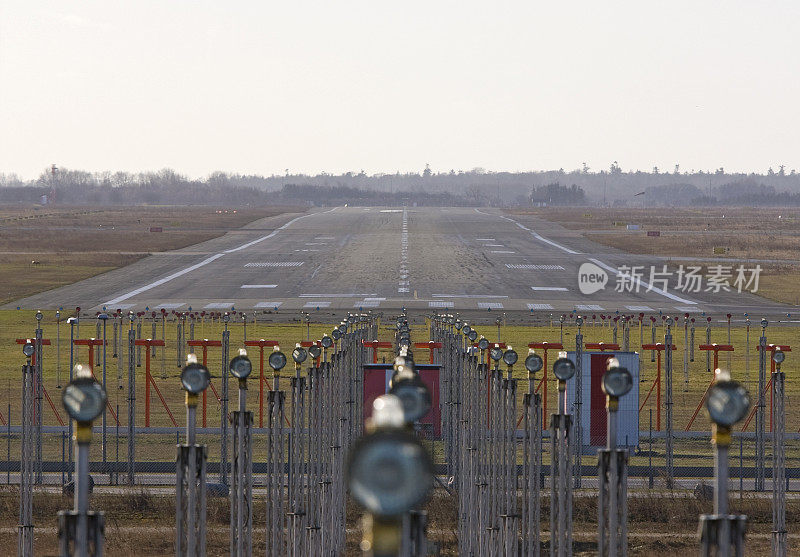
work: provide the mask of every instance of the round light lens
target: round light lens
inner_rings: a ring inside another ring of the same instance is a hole
[[[197,363],[191,363],[184,367],[181,373],[181,382],[184,389],[190,393],[195,394],[201,394],[209,385],[211,380],[210,371],[204,366]]]
[[[34,354],[35,350],[35,348],[33,344],[28,342],[24,344],[22,349],[23,353],[26,357],[30,357]]]
[[[401,380],[394,384],[389,392],[399,398],[403,407],[404,417],[405,423],[413,423],[423,418],[430,410],[432,402],[430,391],[422,381],[419,376],[413,376],[413,378]]]
[[[464,325],[462,329],[463,334],[467,336],[469,336],[472,331],[471,327],[468,325]]]
[[[476,332],[473,328],[468,334],[468,336],[469,340],[474,342],[477,339],[478,335],[477,330]]]
[[[276,351],[271,353],[268,359],[268,363],[273,370],[278,371],[282,369],[286,365],[287,361],[286,355],[279,351]]]
[[[317,345],[311,345],[313,346],[309,347],[308,351],[312,358],[316,359],[320,357],[322,352],[321,346]]]
[[[484,350],[488,349],[489,345],[488,339],[482,338],[478,341],[478,347],[480,350]]]
[[[461,321],[456,321],[454,325],[455,325],[456,330],[460,330],[459,331],[462,329],[463,325]]]
[[[398,342],[398,343],[401,347],[403,346],[407,347],[410,346],[410,339],[407,337],[402,337]]]
[[[785,359],[785,354],[784,352],[780,350],[776,350],[773,354],[772,359],[776,364],[781,364]]]
[[[505,351],[503,355],[503,360],[507,365],[511,366],[515,364],[518,360],[518,355],[516,351],[510,349]]]
[[[495,361],[499,361],[503,356],[503,351],[501,348],[497,347],[493,347],[490,351],[490,357]]]
[[[331,335],[334,340],[338,340],[341,338],[342,334],[339,328],[335,328],[332,332]]]
[[[618,367],[613,367],[604,373],[602,380],[601,387],[604,393],[609,396],[618,398],[623,396],[629,392],[632,388],[633,383],[631,374],[626,368]]]
[[[320,342],[321,342],[322,347],[327,349],[328,348],[332,347],[333,343],[333,339],[330,336],[326,335],[324,336],[323,336]]]
[[[107,398],[104,390],[100,384],[91,377],[78,377],[68,384],[62,394],[62,403],[65,409],[71,418],[79,422],[90,422],[101,414],[105,406]]]
[[[558,358],[553,365],[553,372],[557,379],[564,381],[571,379],[575,373],[575,364],[567,358]]]
[[[304,348],[298,346],[294,349],[292,353],[292,357],[295,362],[299,364],[304,362],[307,358],[308,354]]]
[[[525,362],[525,366],[527,370],[531,373],[535,373],[541,370],[543,366],[543,361],[541,357],[537,354],[531,354],[527,356]]]
[[[252,364],[250,360],[247,356],[240,355],[232,359],[229,366],[231,374],[238,379],[245,379],[252,373]]]
[[[706,403],[707,410],[712,421],[718,425],[728,427],[732,426],[744,418],[750,407],[750,399],[749,395],[743,386],[736,381],[726,380],[715,382],[710,389]]]
[[[350,493],[358,504],[375,515],[389,517],[399,516],[418,506],[426,499],[433,482],[434,467],[431,458],[417,438],[403,431],[382,431],[363,438],[356,442],[351,450],[347,466],[347,481]]]

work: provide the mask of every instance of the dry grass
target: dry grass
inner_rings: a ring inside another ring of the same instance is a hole
[[[746,259],[773,259],[777,262],[761,263],[763,269],[758,294],[766,298],[795,305],[800,304],[800,240],[800,211],[794,208],[714,208],[692,209],[674,208],[664,209],[552,208],[538,209],[510,210],[510,214],[537,216],[557,223],[569,229],[580,231],[587,239],[630,253],[673,257],[676,264],[686,257]],[[627,231],[624,224],[639,224],[642,230]],[[691,261],[691,265],[721,264],[717,261]],[[647,237],[649,230],[659,230],[660,237]],[[726,254],[714,254],[714,247],[726,248]],[[755,264],[744,264],[749,268]]]
[[[159,207],[145,206],[106,208],[64,207],[32,207],[0,206],[0,276],[4,277],[0,292],[1,303],[67,284],[129,264],[151,253],[185,247],[217,237],[258,219],[300,209],[279,207],[234,209],[209,207]],[[163,233],[150,233],[150,227],[162,227]]]

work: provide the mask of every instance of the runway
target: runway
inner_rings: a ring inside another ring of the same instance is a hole
[[[267,218],[224,236],[180,250],[154,254],[130,266],[5,305],[3,309],[71,309],[79,305],[84,311],[164,309],[182,311],[259,310],[282,313],[367,310],[448,310],[464,312],[608,313],[721,314],[729,312],[740,317],[746,312],[754,319],[784,314],[792,309],[745,292],[739,293],[730,278],[730,291],[686,291],[674,288],[675,275],[667,283],[651,280],[650,267],[661,270],[666,258],[630,255],[586,240],[580,234],[535,217],[513,217],[495,209],[410,207],[405,208],[339,207]],[[593,273],[607,274],[605,287],[587,295],[579,289],[579,268],[588,263]],[[620,267],[643,267],[642,277],[618,292]]]

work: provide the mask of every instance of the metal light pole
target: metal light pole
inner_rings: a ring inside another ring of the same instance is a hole
[[[714,514],[700,516],[700,528],[701,556],[728,557],[732,555],[738,557],[744,555],[744,541],[747,519],[746,515],[731,515],[728,510],[729,450],[731,439],[731,428],[747,414],[750,406],[749,396],[744,388],[737,382],[731,380],[729,372],[719,371],[714,385],[710,388],[706,402],[706,406],[712,422],[712,442],[715,447],[715,469]]]
[[[180,557],[206,556],[206,499],[207,495],[206,478],[206,462],[207,458],[205,445],[196,445],[196,412],[200,393],[204,391],[210,383],[210,373],[204,365],[198,364],[196,356],[192,353],[187,356],[187,363],[181,374],[181,382],[186,393],[185,400],[187,411],[187,443],[178,447],[176,478],[176,555]]]
[[[106,392],[93,377],[90,368],[79,364],[75,366],[72,380],[62,393],[62,402],[71,419],[76,422],[75,438],[77,458],[76,462],[74,492],[74,509],[70,511],[62,511],[58,512],[59,536],[59,550],[61,555],[73,555],[77,557],[102,556],[104,541],[104,513],[97,511],[89,511],[89,449],[92,433],[92,423],[103,411],[107,403]]]
[[[567,401],[566,382],[576,374],[575,364],[566,357],[566,352],[561,352],[558,359],[553,365],[553,373],[558,382],[558,399],[559,413],[551,415],[551,475],[550,548],[550,557],[566,557],[572,555],[572,480],[570,452],[570,435],[571,417],[567,412]]]
[[[245,348],[241,348],[237,356],[231,360],[229,367],[231,374],[238,380],[239,392],[239,410],[233,412],[233,433],[235,441],[233,455],[232,485],[230,495],[230,555],[238,557],[249,557],[252,553],[252,451],[251,438],[252,412],[246,411],[247,379],[253,369]]]
[[[33,413],[34,368],[31,364],[31,358],[35,352],[35,346],[27,342],[23,347],[23,352],[27,359],[26,364],[22,366],[22,395],[21,430],[20,481],[20,516],[18,530],[18,557],[26,557],[34,555],[33,493],[34,473],[33,467],[34,459]]]
[[[772,374],[772,395],[773,399],[772,412],[773,429],[772,434],[773,456],[772,479],[773,486],[772,513],[773,524],[772,531],[772,556],[779,557],[785,557],[787,553],[786,506],[786,465],[785,442],[785,377],[780,367],[785,358],[785,353],[779,349],[773,352],[772,358],[775,364],[775,370]]]

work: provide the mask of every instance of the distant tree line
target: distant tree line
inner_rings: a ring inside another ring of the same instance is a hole
[[[265,176],[218,172],[200,179],[191,179],[170,169],[153,172],[90,172],[69,169],[47,170],[33,180],[23,180],[13,174],[0,174],[0,202],[36,202],[45,194],[57,203],[129,204],[134,203],[167,204],[220,204],[258,205],[292,201],[311,204],[344,202],[439,204],[482,206],[525,205],[540,203],[584,205],[633,206],[686,205],[695,203],[763,205],[788,203],[794,205],[800,192],[800,174],[781,166],[763,173],[730,173],[721,168],[710,171],[681,170],[677,164],[672,172],[664,172],[655,166],[650,172],[626,171],[615,160],[608,169],[593,171],[586,165],[572,171],[558,170],[529,172],[491,172],[481,168],[433,172],[428,165],[420,172],[369,175],[362,171],[338,174],[320,173],[315,175],[291,174]]]

